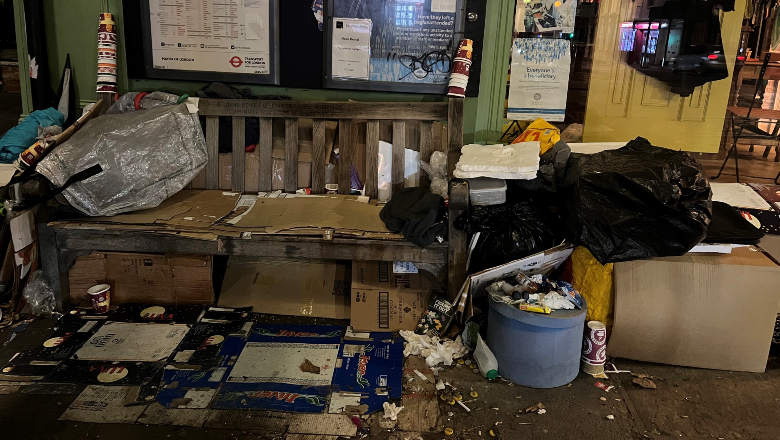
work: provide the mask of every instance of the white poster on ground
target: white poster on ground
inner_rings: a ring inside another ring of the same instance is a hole
[[[270,74],[270,19],[269,0],[149,0],[153,60],[154,68],[248,74]]]
[[[532,121],[540,117],[547,121],[558,122],[564,121],[571,60],[570,41],[562,39],[518,38],[513,41],[507,116],[510,120]]]
[[[186,324],[160,324],[111,322],[102,327],[74,355],[74,359],[87,360],[128,361],[147,362],[162,361],[167,359],[185,336],[189,329]]]
[[[245,346],[229,376],[227,382],[252,383],[262,383],[266,382],[283,383],[306,386],[317,386],[330,385],[334,372],[338,355],[339,344],[278,343],[274,342],[248,342]],[[305,363],[317,368],[309,369],[302,367]]]

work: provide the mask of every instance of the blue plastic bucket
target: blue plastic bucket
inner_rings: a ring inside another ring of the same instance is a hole
[[[487,344],[497,359],[499,376],[520,385],[535,388],[552,388],[567,384],[575,378],[579,371],[587,304],[583,297],[583,308],[579,310],[557,310],[548,315],[527,312],[494,300],[490,297],[490,310],[488,322]]]

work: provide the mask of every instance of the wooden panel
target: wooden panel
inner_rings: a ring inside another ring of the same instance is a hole
[[[206,189],[206,169],[208,166],[207,164],[206,167],[197,174],[191,183],[191,189]]]
[[[218,189],[223,190],[231,190],[232,186],[232,176],[233,168],[232,153],[218,153],[219,170],[219,174]]]
[[[378,170],[379,140],[379,121],[367,121],[366,148],[366,177],[364,189],[365,195],[371,198],[378,198]]]
[[[448,130],[448,177],[452,178],[455,167],[460,157],[461,151],[463,144],[463,98],[449,98],[449,105]]]
[[[405,121],[401,120],[393,120],[393,133],[392,154],[391,169],[392,195],[394,195],[400,191],[404,186],[405,145],[406,143]]]
[[[431,155],[435,150],[434,143],[433,121],[422,121],[420,124],[419,136],[420,144],[420,161],[429,162]],[[426,172],[421,169],[420,172],[420,186],[427,189],[430,185],[430,177]]]
[[[353,142],[352,131],[353,129],[351,120],[341,119],[339,122],[338,144],[339,148],[338,173],[339,179],[338,194],[349,194],[351,185],[351,170]]]
[[[210,116],[206,118],[206,144],[208,157],[208,161],[206,165],[206,189],[217,189],[219,178],[219,172],[218,151],[219,147],[218,143],[219,129],[219,118],[214,116]]]
[[[133,230],[111,230],[56,228],[56,241],[60,249],[110,250],[120,252],[185,253],[215,255],[238,255],[266,257],[315,258],[325,259],[399,261],[442,263],[447,262],[447,243],[434,243],[424,249],[405,241],[400,241],[335,238],[331,240],[275,235],[253,235],[251,239],[221,237],[215,240],[205,240]]]
[[[272,191],[272,174],[273,160],[272,156],[273,138],[273,120],[270,118],[259,118],[259,140],[256,148],[256,152],[259,157],[258,191]]]
[[[244,177],[244,192],[252,193],[256,193],[260,190],[258,189],[259,167],[259,156],[256,148],[255,152],[249,153],[245,153]]]
[[[326,158],[326,147],[325,143],[326,121],[322,120],[314,120],[313,123],[312,159],[311,184],[312,193],[317,194],[324,194]]]
[[[408,121],[406,124],[406,138],[405,148],[411,150],[419,152],[419,127],[420,121]]]
[[[294,193],[298,188],[298,119],[292,118],[287,118],[285,122],[285,192]]]
[[[244,192],[245,185],[244,178],[245,149],[246,145],[245,140],[245,118],[241,117],[232,117],[232,175],[231,179],[233,191]]]
[[[447,116],[447,103],[387,103],[365,102],[319,102],[264,100],[203,99],[202,99],[199,102],[199,115],[204,116],[238,116],[272,118],[354,119],[372,120],[387,119],[412,120],[445,120]]]
[[[353,121],[352,132],[351,138],[353,143],[353,150],[352,163],[361,182],[365,182],[366,178],[366,147],[367,125],[367,121]]]

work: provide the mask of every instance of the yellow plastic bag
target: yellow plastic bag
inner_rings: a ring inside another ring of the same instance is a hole
[[[538,118],[528,126],[512,143],[536,141],[539,141],[541,148],[540,155],[544,153],[560,140],[560,133],[559,129],[545,121],[543,118]]]
[[[586,317],[588,321],[594,320],[604,323],[607,327],[607,334],[611,333],[614,316],[613,263],[603,265],[596,260],[587,248],[581,246],[576,248],[571,255],[572,271],[572,286],[586,299],[588,307]]]

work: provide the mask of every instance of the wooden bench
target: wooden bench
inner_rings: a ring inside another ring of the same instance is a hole
[[[284,119],[284,192],[298,191],[299,119],[312,119],[311,170],[311,189],[313,194],[323,194],[325,190],[326,150],[326,122],[338,122],[339,156],[337,168],[340,194],[350,194],[351,164],[357,158],[365,158],[365,194],[373,198],[378,197],[378,162],[381,121],[390,121],[392,144],[391,188],[393,193],[404,187],[404,160],[405,147],[419,151],[419,160],[427,162],[437,147],[434,143],[434,121],[446,122],[446,142],[439,147],[447,152],[450,178],[459,157],[463,141],[463,99],[451,97],[448,102],[420,103],[321,102],[200,99],[198,113],[206,118],[205,133],[208,161],[205,169],[189,186],[194,189],[220,189],[219,144],[219,117],[232,117],[232,162],[229,189],[238,192],[272,191],[274,119]],[[356,260],[402,261],[448,264],[448,296],[454,299],[465,278],[466,236],[451,225],[466,204],[468,196],[460,186],[457,194],[452,194],[449,209],[449,240],[422,249],[408,242],[343,238],[314,238],[254,233],[250,239],[221,236],[215,240],[202,240],[173,235],[164,235],[129,228],[125,230],[86,228],[63,221],[38,225],[42,265],[56,293],[58,311],[68,307],[69,291],[67,273],[75,257],[95,251],[166,253]],[[245,153],[245,118],[259,118],[259,139],[254,153]],[[414,126],[416,145],[407,145],[407,125]],[[358,124],[365,124],[365,139],[358,139]],[[427,187],[429,183],[427,176],[420,172],[420,186]]]

